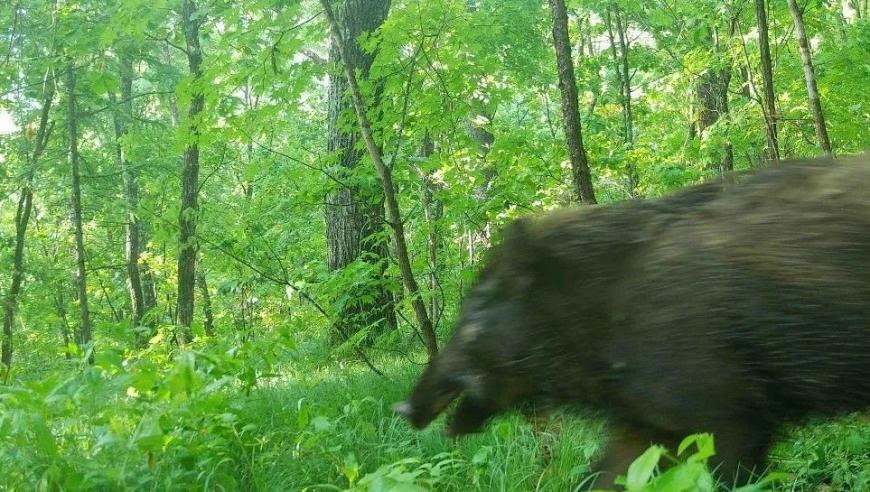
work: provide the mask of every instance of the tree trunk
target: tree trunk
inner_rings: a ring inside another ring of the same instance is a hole
[[[395,329],[397,325],[393,295],[382,284],[389,252],[388,244],[380,239],[384,218],[384,197],[379,189],[349,183],[364,154],[359,148],[360,133],[358,128],[347,129],[345,118],[353,112],[352,103],[347,99],[348,82],[341,66],[341,54],[336,44],[330,46],[329,59],[331,68],[328,101],[329,110],[328,117],[327,151],[338,158],[337,175],[351,179],[344,179],[345,183],[327,196],[325,211],[328,267],[331,272],[341,270],[360,258],[371,264],[374,273],[365,286],[358,286],[352,294],[357,300],[337,315],[341,320],[341,333],[349,335],[356,331],[353,327],[374,327],[365,340],[369,344],[378,336]],[[347,41],[350,61],[363,78],[367,78],[374,56],[364,51],[357,41],[361,34],[375,31],[386,18],[390,5],[390,0],[349,0],[342,3],[338,11],[343,36]],[[367,293],[374,301],[366,303],[361,300]]]
[[[167,92],[161,99],[165,101],[169,109],[171,123],[173,128],[177,128],[181,124],[181,119],[178,108],[177,101],[177,94]],[[163,42],[162,47],[163,62],[167,66],[172,66],[172,58],[170,49],[171,47],[169,42]]]
[[[809,100],[813,113],[817,140],[825,155],[831,157],[833,153],[826,126],[822,109],[815,76],[810,49],[803,22],[803,15],[797,5],[795,0],[787,0],[788,6],[794,21],[795,29],[795,36],[799,44],[805,80],[807,88]]]
[[[612,13],[613,7],[611,6],[607,6],[605,18],[605,24],[607,31],[613,68],[616,78],[616,83],[621,104],[624,94],[622,72],[620,65],[620,58],[615,36],[613,30]]]
[[[596,203],[586,152],[583,144],[579,110],[578,95],[571,53],[571,48],[568,32],[567,14],[564,0],[549,0],[552,16],[552,33],[556,55],[563,114],[563,125],[571,163],[574,192],[581,203],[588,204]]]
[[[862,7],[860,0],[849,0],[848,3],[850,7],[854,10],[856,18],[860,20],[863,18],[866,8],[866,1],[864,7]]]
[[[441,240],[438,221],[443,215],[443,203],[433,196],[440,186],[433,181],[431,176],[422,171],[420,172],[423,190],[423,205],[424,217],[428,226],[427,243],[427,253],[429,266],[430,314],[433,324],[437,326],[441,313],[440,304],[443,300],[439,301],[439,295],[440,285],[438,263],[438,252],[440,248]],[[418,153],[421,158],[428,159],[434,151],[434,144],[427,132],[424,138]]]
[[[433,326],[427,312],[411,267],[404,231],[404,227],[392,179],[391,169],[384,164],[380,151],[374,140],[373,133],[355,74],[351,56],[328,0],[320,0],[323,6],[331,27],[332,37],[340,52],[360,128],[366,147],[380,177],[385,197],[388,221],[393,233],[398,262],[404,285],[407,291],[425,342],[430,360],[438,353],[437,340]]]
[[[24,243],[26,236],[26,230],[32,209],[32,189],[28,183],[21,191],[15,217],[15,226],[16,232],[11,284],[5,298],[4,307],[3,337],[2,344],[2,357],[0,361],[7,371],[11,368],[13,351],[13,335],[14,321],[20,289],[23,277]]]
[[[55,308],[59,321],[59,326],[64,345],[64,355],[66,360],[71,360],[70,345],[71,342],[70,333],[71,332],[67,316],[65,301],[61,287],[57,286],[57,292],[55,296]]]
[[[759,39],[759,44],[764,95],[762,107],[764,115],[768,140],[768,151],[770,160],[779,160],[779,149],[777,125],[777,116],[773,83],[772,68],[768,36],[768,26],[765,0],[755,0],[755,6]]]
[[[578,62],[583,60],[586,56],[585,43],[585,38],[584,33],[586,32],[587,22],[586,18],[572,9],[572,12],[577,20],[576,24],[578,33],[576,45],[577,56]]]
[[[144,314],[149,318],[156,318],[154,311],[157,305],[157,290],[153,273],[146,262],[143,262],[140,267],[140,276],[143,290]],[[140,244],[148,244],[144,234],[142,234]],[[146,322],[148,326],[152,326],[156,321],[153,319]]]
[[[11,283],[4,299],[3,336],[0,352],[0,363],[8,371],[11,366],[14,348],[12,340],[15,316],[18,306],[18,300],[24,273],[24,260],[26,233],[32,210],[33,194],[32,184],[34,176],[35,168],[47,144],[50,133],[49,114],[55,91],[55,85],[53,75],[49,72],[45,78],[43,89],[43,99],[38,128],[36,133],[32,152],[29,156],[27,172],[18,203],[15,216],[15,227],[16,231]]]
[[[139,190],[137,173],[129,161],[124,142],[129,130],[128,126],[133,118],[132,102],[133,60],[128,54],[122,53],[119,60],[120,84],[120,101],[116,106],[113,116],[113,120],[116,140],[116,161],[122,174],[124,199],[127,209],[127,216],[125,236],[125,259],[127,274],[127,287],[130,300],[132,329],[134,333],[136,347],[143,347],[153,334],[153,330],[144,328],[143,323],[145,308],[144,296],[139,266],[140,247],[140,233],[141,229],[138,216]]]
[[[701,75],[697,87],[697,95],[701,106],[697,122],[699,133],[702,133],[721,120],[729,117],[728,89],[732,78],[732,61],[727,49],[722,47],[717,29],[713,28],[710,33],[711,48],[716,55],[725,59],[724,66],[720,69],[707,71]],[[722,154],[719,159],[718,168],[719,173],[724,175],[733,170],[733,148],[731,142],[727,140],[722,149]],[[733,36],[736,31],[736,18],[729,21],[729,37]]]
[[[185,150],[182,173],[182,183],[181,204],[179,216],[178,291],[178,316],[176,337],[179,344],[183,345],[192,339],[191,327],[194,315],[195,283],[197,248],[196,230],[198,209],[199,165],[199,116],[203,109],[204,99],[200,85],[202,56],[199,37],[201,18],[193,19],[196,8],[193,0],[182,0],[181,14],[190,74],[193,78],[192,88],[193,94],[188,111],[187,126],[189,142]]]
[[[622,78],[621,76],[623,94],[622,97],[622,102],[624,118],[625,138],[626,142],[631,146],[633,143],[633,119],[631,103],[631,78],[629,70],[627,34],[627,24],[623,27],[621,16],[618,10],[614,8],[614,15],[619,42],[621,60]]]
[[[488,155],[495,141],[495,136],[489,129],[493,121],[493,115],[483,102],[472,97],[468,104],[472,108],[465,122],[465,130],[476,152],[476,157],[479,162],[481,178],[473,188],[472,192],[475,199],[482,204],[491,199],[493,194],[492,184],[498,175],[497,166],[487,160]],[[487,247],[490,243],[490,239],[483,230],[476,233],[470,233],[469,240],[473,242],[477,242]],[[484,210],[470,212],[475,215],[475,220],[488,225],[488,219]]]
[[[111,294],[106,287],[103,278],[97,277],[99,284],[100,289],[103,295],[102,299],[104,300],[108,307],[111,314],[111,321],[116,323],[123,320],[123,315],[121,310],[115,308],[114,304],[111,298]]]
[[[197,275],[197,284],[200,290],[200,294],[202,298],[204,320],[205,318],[204,328],[206,335],[210,337],[214,336],[214,319],[210,295],[208,289],[207,280],[204,272],[200,270]]]
[[[87,347],[92,341],[92,329],[88,302],[85,253],[83,236],[80,175],[79,164],[77,115],[76,110],[76,73],[73,61],[69,59],[67,69],[67,112],[69,149],[68,156],[71,170],[72,182],[71,197],[72,213],[75,241],[76,275],[75,279],[77,295],[79,304],[79,331],[81,343],[88,352],[88,362],[93,365],[94,359],[94,347]]]
[[[751,100],[752,96],[751,90],[750,71],[747,65],[742,65],[740,69],[741,85],[741,92],[742,96],[748,100]]]
[[[839,41],[842,43],[846,42],[847,38],[847,34],[846,30],[847,22],[841,5],[839,1],[826,1],[825,6],[832,11],[832,15],[836,18],[837,30],[839,37]]]
[[[623,111],[624,127],[624,140],[626,145],[629,149],[633,148],[634,139],[632,106],[631,93],[631,76],[629,70],[627,32],[628,27],[627,22],[623,25],[621,15],[616,7],[612,7],[618,35],[620,54],[620,63],[616,66],[617,71],[621,70],[620,82],[621,98],[621,103]],[[629,160],[627,171],[628,171],[628,182],[629,196],[636,199],[638,196],[637,188],[639,184],[639,180],[636,167],[633,161]]]

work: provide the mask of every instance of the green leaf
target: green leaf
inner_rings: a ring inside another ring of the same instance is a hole
[[[492,446],[484,446],[477,450],[472,458],[471,463],[475,465],[482,465],[488,462],[490,455],[492,451]]]
[[[152,414],[144,415],[140,423],[133,439],[134,443],[141,449],[146,450],[157,450],[162,446],[164,433],[160,425],[159,416]]]
[[[31,420],[32,431],[35,437],[35,446],[38,451],[50,458],[57,456],[57,444],[53,435],[42,416],[40,415],[35,415]]]
[[[629,468],[624,484],[628,491],[640,491],[648,484],[655,471],[660,459],[666,451],[664,447],[656,445],[646,450],[642,455],[633,461]]]
[[[313,426],[316,431],[321,432],[326,431],[332,428],[332,423],[329,418],[321,415],[315,417],[311,422]]]
[[[675,466],[656,478],[654,490],[674,492],[712,492],[715,488],[715,482],[705,464],[696,462],[694,463],[682,463]]]
[[[687,437],[681,442],[678,448],[678,455],[682,455],[693,443],[697,446],[697,451],[686,460],[691,461],[705,461],[715,455],[714,439],[712,434],[706,433],[694,434]]]

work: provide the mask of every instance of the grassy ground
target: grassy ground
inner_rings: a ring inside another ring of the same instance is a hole
[[[482,434],[452,441],[441,436],[442,421],[421,432],[413,431],[390,411],[391,404],[404,397],[421,368],[402,358],[382,357],[376,362],[390,377],[382,379],[359,364],[319,366],[298,359],[269,366],[270,377],[250,386],[253,369],[248,365],[263,348],[251,347],[153,361],[121,362],[105,351],[95,368],[73,370],[0,388],[0,490],[243,490],[262,491],[339,490],[415,492],[422,490],[453,491],[583,491],[589,464],[606,435],[606,424],[590,416],[564,415],[533,424],[515,414],[495,419]],[[772,469],[789,474],[774,490],[793,491],[870,491],[870,424],[864,417],[854,416],[787,430],[772,454]]]
[[[253,486],[260,490],[343,490],[369,474],[360,489],[365,490],[380,477],[380,484],[399,484],[406,480],[434,490],[538,491],[582,490],[589,463],[607,433],[604,423],[592,417],[564,415],[536,425],[515,414],[496,419],[484,433],[454,442],[442,437],[440,421],[422,432],[413,431],[390,411],[390,405],[404,396],[418,370],[396,362],[388,368],[390,381],[361,370],[335,369],[310,375],[310,381],[287,386],[280,385],[259,390],[246,402],[246,409],[258,426],[256,433],[271,436],[269,442],[252,454],[250,473]],[[815,490],[870,490],[870,424],[858,416],[786,430],[772,454],[772,469],[790,474],[774,489],[792,491]]]
[[[600,422],[578,419],[561,419],[534,427],[517,415],[500,418],[483,433],[454,442],[443,437],[440,424],[436,424],[421,432],[415,432],[391,413],[390,404],[404,397],[415,375],[407,371],[394,373],[396,379],[386,380],[361,371],[330,378],[328,373],[296,388],[276,387],[260,390],[246,407],[260,424],[259,433],[273,435],[272,443],[284,443],[278,446],[266,446],[256,452],[250,472],[259,490],[299,490],[307,487],[313,490],[348,486],[350,481],[369,473],[381,475],[408,473],[418,474],[416,479],[434,489],[463,491],[468,489],[517,491],[540,490],[569,490],[580,482],[591,456],[598,449],[602,426]]]

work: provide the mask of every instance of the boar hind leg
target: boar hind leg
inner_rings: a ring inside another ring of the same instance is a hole
[[[614,481],[618,475],[625,475],[630,464],[653,444],[662,444],[670,450],[675,450],[679,440],[666,434],[644,429],[637,429],[626,427],[617,427],[612,431],[610,440],[602,457],[593,466],[593,470],[598,474],[594,483],[595,489],[611,489],[616,488]]]

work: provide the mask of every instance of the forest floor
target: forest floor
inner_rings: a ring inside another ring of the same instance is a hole
[[[388,376],[380,377],[360,363],[329,362],[318,350],[306,357],[301,352],[274,360],[267,371],[248,365],[268,351],[261,345],[205,349],[126,360],[108,350],[99,353],[95,367],[70,360],[69,371],[55,370],[51,374],[0,386],[0,490],[206,490],[307,491],[330,490],[413,492],[422,491],[579,491],[588,489],[589,465],[606,437],[606,422],[588,414],[562,413],[532,421],[516,412],[496,418],[481,433],[452,441],[443,435],[443,418],[419,433],[392,412],[391,404],[404,398],[422,368],[423,354],[376,356],[374,362]],[[787,474],[775,487],[741,490],[824,491],[870,491],[870,424],[864,416],[851,416],[786,430],[771,455],[772,471]],[[645,487],[645,491],[671,490]]]
[[[563,413],[533,421],[516,413],[497,418],[482,433],[453,441],[443,436],[441,419],[423,431],[415,431],[391,412],[391,404],[405,397],[420,369],[400,359],[382,359],[377,362],[389,375],[383,379],[361,366],[338,366],[308,374],[305,381],[262,388],[249,398],[245,406],[261,425],[255,433],[272,436],[251,460],[252,485],[259,490],[343,490],[354,483],[358,490],[531,491],[584,490],[590,462],[606,437],[607,424],[594,416]],[[859,415],[786,430],[771,454],[771,471],[786,473],[787,478],[767,490],[800,491],[870,490],[870,423]]]

